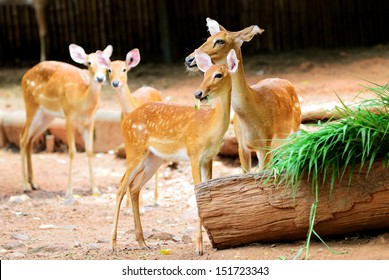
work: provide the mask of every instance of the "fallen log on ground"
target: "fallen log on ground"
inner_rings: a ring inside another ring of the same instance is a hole
[[[265,243],[304,240],[307,235],[311,205],[315,200],[311,182],[304,178],[297,189],[293,200],[291,189],[283,186],[276,186],[269,183],[265,184],[262,179],[267,178],[263,172],[259,174],[246,174],[214,179],[196,186],[195,190],[199,214],[203,221],[203,225],[214,248],[222,249],[257,242]],[[368,175],[365,167],[360,172],[357,166],[353,175],[351,186],[348,185],[348,170],[342,180],[336,182],[331,194],[328,183],[320,188],[318,205],[314,229],[321,237],[365,231],[389,228],[389,177],[388,166],[380,162],[375,162]]]
[[[338,119],[344,117],[345,111],[344,105],[339,102],[329,103],[306,105],[301,105],[302,119],[302,123],[313,122],[320,120]],[[367,110],[374,114],[377,114],[381,112],[383,108],[378,106],[373,106],[363,107],[362,105],[362,109],[363,108]],[[361,103],[350,103],[346,104],[348,110],[355,111],[360,109],[361,107]]]

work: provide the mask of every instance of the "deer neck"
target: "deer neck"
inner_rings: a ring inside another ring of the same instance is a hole
[[[231,86],[230,86],[222,91],[228,91],[228,94],[224,93],[220,93],[218,97],[213,100],[214,104],[212,104],[213,106],[212,112],[213,116],[213,121],[209,122],[210,126],[210,127],[209,131],[212,131],[213,136],[217,138],[217,131],[214,130],[220,130],[221,135],[224,135],[229,125],[230,119],[231,97]]]
[[[233,110],[238,114],[244,114],[246,106],[249,104],[252,104],[252,92],[246,80],[243,64],[241,50],[239,49],[235,52],[237,53],[237,57],[240,62],[237,71],[232,76],[232,105]]]
[[[140,106],[139,105],[136,99],[132,95],[130,90],[128,87],[127,83],[125,83],[116,91],[118,91],[119,101],[121,105],[122,110],[122,114],[125,116],[127,115],[136,108]]]
[[[93,110],[97,109],[97,107],[100,101],[100,94],[102,85],[103,84],[96,81],[92,75],[90,78],[90,84],[87,90],[87,93],[85,103],[89,108]]]

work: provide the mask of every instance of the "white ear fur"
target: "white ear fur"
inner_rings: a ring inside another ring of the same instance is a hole
[[[105,55],[109,58],[111,57],[113,51],[113,47],[110,45],[108,45],[103,51]]]
[[[227,56],[227,66],[230,73],[235,73],[238,68],[239,60],[237,58],[236,53],[234,49],[231,49]]]
[[[195,57],[197,66],[201,71],[205,73],[213,64],[209,55],[203,52],[196,50],[195,51]]]
[[[256,26],[253,28],[253,32],[257,32],[256,33],[261,35],[265,30],[259,27],[260,26]]]
[[[207,24],[206,24],[211,35],[213,35],[221,31],[220,26],[218,22],[212,19],[210,19],[209,16],[206,20]]]
[[[69,46],[69,50],[71,58],[76,62],[82,64],[87,64],[87,55],[82,47],[79,46],[75,44],[70,44]]]
[[[136,48],[127,53],[126,58],[126,66],[128,70],[138,65],[140,61],[140,54],[139,49]]]
[[[97,63],[101,66],[105,68],[109,68],[111,62],[108,56],[102,51],[98,50],[96,53]]]

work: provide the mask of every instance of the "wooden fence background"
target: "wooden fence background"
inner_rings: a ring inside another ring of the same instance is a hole
[[[266,30],[260,38],[245,46],[245,53],[251,54],[260,51],[282,51],[294,49],[317,48],[338,48],[367,46],[389,42],[389,0],[215,0],[52,0],[48,9],[48,58],[69,61],[68,45],[74,42],[84,47],[87,52],[104,48],[108,43],[114,46],[114,59],[124,58],[126,52],[135,47],[140,48],[143,61],[183,61],[184,57],[203,42],[208,35],[204,18],[210,17],[215,19],[229,30],[238,30],[255,23]],[[39,60],[39,46],[38,31],[32,6],[6,6],[0,5],[0,64],[23,64],[34,63]]]

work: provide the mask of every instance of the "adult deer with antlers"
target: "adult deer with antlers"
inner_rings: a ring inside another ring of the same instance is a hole
[[[164,103],[148,103],[141,106],[129,114],[123,123],[122,132],[125,139],[125,145],[127,157],[127,168],[117,191],[115,211],[111,243],[112,250],[116,249],[117,228],[121,202],[125,193],[130,191],[133,212],[136,238],[140,246],[146,246],[140,219],[139,206],[139,194],[142,187],[153,175],[164,160],[190,160],[194,184],[198,184],[202,181],[212,179],[212,162],[219,149],[224,136],[228,128],[231,102],[231,78],[230,74],[236,71],[238,63],[235,53],[232,49],[227,58],[227,66],[221,65],[213,65],[209,56],[200,52],[196,52],[197,63],[200,69],[205,72],[204,79],[199,88],[194,94],[197,99],[203,100],[208,98],[215,103],[213,108],[208,106],[195,110],[192,106]],[[199,217],[196,242],[196,252],[199,256],[203,253],[202,230],[202,222]]]
[[[242,60],[241,46],[244,42],[248,42],[257,34],[261,34],[264,30],[255,25],[246,28],[240,31],[234,32],[228,31],[214,20],[207,18],[207,26],[211,35],[203,45],[197,50],[207,53],[211,58],[214,63],[219,63],[226,64],[227,55],[231,49],[235,50],[240,63],[236,74],[232,76],[232,108],[235,113],[233,121],[233,125],[238,144],[239,157],[243,171],[248,173],[251,169],[251,152],[255,151],[258,158],[258,169],[263,170],[267,165],[270,159],[272,146],[276,146],[280,140],[284,139],[292,133],[298,131],[301,121],[301,113],[299,100],[293,85],[287,80],[275,78],[265,79],[252,86],[248,85],[246,81]],[[197,69],[197,62],[194,52],[185,58],[185,62],[188,70],[193,70]]]
[[[20,137],[20,147],[22,174],[22,187],[25,192],[38,187],[34,184],[31,156],[33,141],[41,134],[56,117],[66,118],[66,133],[68,144],[70,161],[66,198],[72,198],[72,165],[75,152],[75,126],[80,128],[84,139],[89,165],[91,190],[94,195],[99,193],[95,183],[93,173],[93,140],[94,116],[99,103],[101,87],[106,77],[106,69],[99,66],[96,61],[96,53],[86,54],[83,48],[72,43],[69,47],[70,55],[74,61],[88,66],[88,70],[84,70],[63,62],[53,61],[45,61],[38,64],[26,72],[21,81],[26,112],[26,122]],[[113,47],[109,46],[103,51],[110,57]]]
[[[121,115],[121,125],[128,114],[141,105],[150,102],[161,102],[162,98],[159,91],[152,87],[145,86],[138,89],[132,93],[131,92],[128,86],[127,79],[127,74],[129,70],[137,66],[140,61],[140,54],[139,50],[135,48],[127,53],[125,61],[120,60],[110,61],[110,58],[104,52],[100,51],[96,52],[98,64],[107,69],[111,86],[115,89],[118,94],[119,101],[122,110]],[[155,173],[154,205],[158,204],[158,199],[159,195],[158,190],[158,173]],[[130,197],[128,194],[126,208],[127,208],[126,213],[129,214],[130,204]]]

